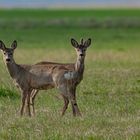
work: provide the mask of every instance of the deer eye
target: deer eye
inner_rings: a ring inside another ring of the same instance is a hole
[[[6,55],[5,51],[4,54],[5,55]]]

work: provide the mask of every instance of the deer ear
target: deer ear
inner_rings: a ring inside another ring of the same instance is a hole
[[[76,48],[77,48],[79,44],[78,43],[75,39],[72,38],[71,41],[72,46]]]
[[[83,46],[84,39],[83,41],[83,37],[80,41]]]
[[[0,39],[0,48],[1,50],[5,50],[5,48],[6,48],[4,44]]]
[[[17,45],[17,41],[15,40],[14,40],[11,46],[11,47],[13,50],[16,49]]]
[[[91,39],[90,38],[84,42],[84,45],[86,48],[90,46],[91,44]]]

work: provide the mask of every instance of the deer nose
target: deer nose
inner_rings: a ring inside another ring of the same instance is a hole
[[[80,54],[80,56],[85,56],[82,54]]]
[[[8,58],[5,60],[8,62],[11,60]]]

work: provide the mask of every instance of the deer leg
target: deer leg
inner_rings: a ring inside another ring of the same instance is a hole
[[[74,118],[76,116],[76,112],[74,106],[72,99],[71,102],[73,114]]]
[[[28,92],[27,99],[27,106],[28,110],[28,114],[31,118],[31,116],[30,103],[30,98],[31,92]]]
[[[74,116],[78,115],[76,116],[81,116],[80,109],[79,111],[78,105],[76,101],[76,86],[72,91],[71,97],[71,101],[73,113]]]
[[[80,116],[81,116],[81,115],[80,111],[76,102],[76,100],[71,100],[72,108],[73,112],[73,116],[77,116],[75,115]]]
[[[66,110],[67,110],[69,102],[69,99],[63,95],[62,96],[64,100],[64,105],[62,111],[62,117],[64,115]]]
[[[32,90],[31,97],[31,104],[29,105],[32,105],[33,113],[35,116],[35,112],[34,101],[36,96],[38,92],[38,90]]]
[[[22,106],[21,104],[20,115],[23,116],[25,104],[27,95],[26,92],[23,92],[21,102]]]
[[[73,116],[76,116],[76,111],[74,106],[76,102],[75,99],[73,92],[73,90],[71,90],[70,93],[69,97],[70,99],[72,108]]]

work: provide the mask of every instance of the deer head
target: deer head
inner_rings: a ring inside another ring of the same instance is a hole
[[[11,48],[7,48],[1,40],[0,42],[0,48],[3,52],[4,61],[7,63],[11,63],[14,62],[13,57],[14,50],[16,49],[17,45],[17,41],[13,41],[12,46],[11,44]]]
[[[90,38],[84,42],[84,41],[82,38],[79,44],[75,39],[72,38],[71,41],[72,46],[76,49],[77,55],[80,57],[85,57],[86,53],[86,49],[90,46],[91,42],[91,39]]]

